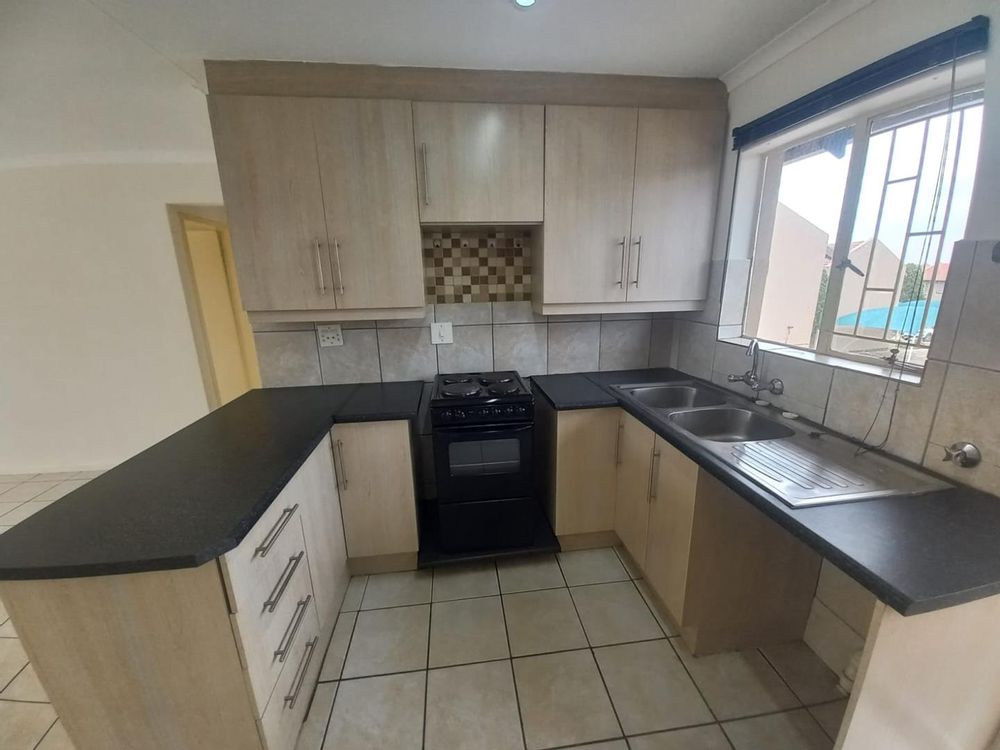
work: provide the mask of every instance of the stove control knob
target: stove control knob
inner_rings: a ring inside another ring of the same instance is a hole
[[[456,419],[464,419],[466,415],[465,411],[456,409],[454,412],[454,415]]]

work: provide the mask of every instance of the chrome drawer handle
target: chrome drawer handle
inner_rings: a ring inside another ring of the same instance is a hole
[[[308,594],[304,599],[299,601],[296,607],[296,610],[282,638],[278,648],[274,653],[274,657],[277,657],[279,662],[283,663],[286,659],[289,652],[293,644],[299,628],[303,620],[309,604],[312,599],[312,595]]]
[[[336,445],[340,458],[340,467],[342,475],[339,480],[342,482],[342,488],[346,490],[348,486],[348,480],[346,468],[346,463],[343,454],[343,442],[340,440],[336,440]]]
[[[293,689],[291,694],[284,696],[284,703],[289,709],[293,709],[296,703],[305,680],[309,665],[313,657],[318,640],[318,635],[306,644],[304,655],[293,681]]]
[[[290,557],[277,583],[262,607],[264,611],[274,612],[276,607],[284,593],[305,553],[304,551],[300,551],[297,555]]]
[[[254,556],[265,557],[300,505],[296,504],[290,508],[285,508],[278,520],[265,537],[263,541],[254,551]]]

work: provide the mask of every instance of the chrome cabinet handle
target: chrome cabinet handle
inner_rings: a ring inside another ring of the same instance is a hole
[[[624,286],[626,271],[626,264],[625,260],[626,256],[626,238],[624,234],[621,240],[615,244],[621,249],[620,272],[620,276],[617,285],[620,288]]]
[[[615,456],[615,465],[621,465],[621,442],[624,425],[620,420],[618,425],[616,441]]]
[[[341,472],[342,476],[337,477],[342,481],[342,489],[347,489],[348,485],[348,481],[346,469],[346,463],[343,456],[343,443],[340,439],[336,441],[337,450],[339,451]]]
[[[428,149],[426,143],[421,143],[421,153],[422,169],[424,206],[430,206],[430,200],[428,180]]]
[[[640,235],[637,240],[633,241],[632,245],[637,247],[637,257],[635,278],[632,282],[632,286],[637,288],[639,284],[641,258],[642,242],[642,236]]]
[[[263,606],[264,611],[274,612],[276,607],[284,593],[305,553],[304,551],[300,551],[297,555],[290,557],[278,581]]]
[[[291,507],[283,509],[281,515],[259,546],[255,548],[254,557],[265,557],[296,511],[299,506],[297,503]]]
[[[303,656],[303,660],[300,664],[293,682],[293,688],[292,692],[284,697],[284,703],[289,709],[293,709],[296,703],[305,680],[309,665],[313,657],[318,640],[318,635],[306,644]]]
[[[334,238],[334,253],[337,272],[337,278],[338,294],[343,295],[345,291],[343,280],[343,274],[340,256],[340,246],[338,238]]]
[[[314,240],[314,255],[320,293],[325,295],[327,290],[321,255],[321,244],[319,240]]]
[[[659,467],[661,454],[659,450],[654,450],[653,455],[653,462],[651,468],[649,494],[649,502],[651,502],[657,498],[657,491]]]
[[[274,651],[274,655],[282,664],[286,659],[288,654],[293,644],[298,631],[300,627],[312,598],[311,593],[297,603],[295,612],[279,644],[278,649]]]

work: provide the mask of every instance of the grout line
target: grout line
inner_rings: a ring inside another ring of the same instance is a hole
[[[501,611],[508,651],[508,660],[510,673],[514,689],[515,702],[521,734],[522,744],[522,748],[527,746],[526,736],[518,689],[513,666],[513,656],[508,627],[506,618],[505,607],[502,592],[501,595]],[[499,572],[498,566],[494,560],[494,569],[497,581],[498,591],[500,587]]]
[[[707,708],[710,714],[716,722],[719,722],[719,718],[704,694],[687,665],[684,661],[671,638],[667,638],[668,642],[676,657]],[[675,636],[679,639],[681,636]]]
[[[55,725],[59,720],[58,715],[57,717],[34,745],[32,750],[37,750],[45,739],[53,729]]]
[[[0,694],[2,694],[20,675],[30,665],[30,661],[26,661],[24,665],[0,688]]]
[[[774,673],[787,688],[792,696],[799,702],[800,706],[805,707],[805,703],[792,686],[772,661],[761,647],[757,647],[752,650],[757,651]]]
[[[427,710],[430,665],[429,658],[432,634],[433,618],[433,604],[429,602],[428,607],[428,618],[427,645],[425,655],[425,668],[424,673],[425,677],[423,710],[422,733],[421,749],[426,748]],[[432,570],[430,592],[430,599],[433,603],[433,597],[434,580],[436,576],[436,570]]]

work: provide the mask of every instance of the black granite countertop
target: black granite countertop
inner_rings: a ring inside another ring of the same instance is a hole
[[[0,579],[35,579],[92,576],[198,566],[236,547],[335,422],[416,419],[424,384],[417,382],[395,383],[263,389],[251,391],[154,445],[14,526],[0,537]]]
[[[665,421],[616,397],[606,386],[693,378],[677,370],[663,369],[642,371],[625,371],[533,377],[536,389],[559,410],[621,406],[788,531],[800,539],[903,615],[913,615],[953,606],[1000,593],[1000,498],[965,486],[913,496],[895,496],[863,501],[793,509]]]

